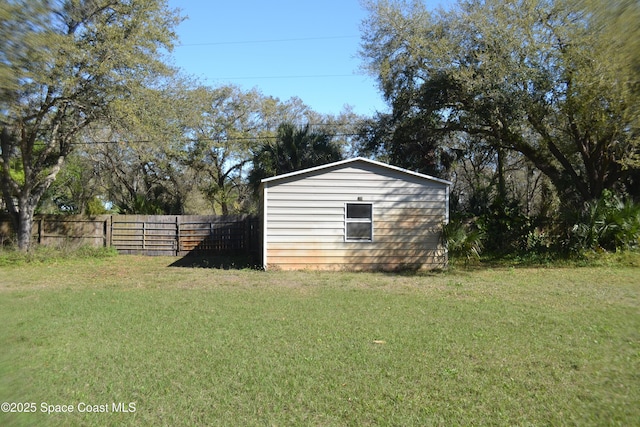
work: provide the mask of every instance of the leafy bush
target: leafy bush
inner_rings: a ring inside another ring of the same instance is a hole
[[[640,243],[640,204],[613,194],[606,189],[601,198],[584,204],[581,210],[571,212],[565,219],[568,229],[566,246],[571,250],[576,251],[594,249],[601,249],[612,251],[637,248]]]
[[[485,232],[479,228],[473,226],[469,223],[466,224],[459,220],[453,220],[449,223],[444,225],[443,230],[443,240],[450,254],[454,256],[464,257],[468,262],[472,259],[479,259],[484,246]]]
[[[517,201],[497,201],[492,204],[490,211],[479,218],[480,228],[486,231],[485,247],[488,251],[500,253],[510,253],[526,249],[530,235],[533,231],[533,222],[531,218],[523,213]]]

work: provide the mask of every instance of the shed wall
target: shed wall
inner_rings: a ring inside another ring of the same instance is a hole
[[[427,269],[444,267],[447,262],[447,254],[440,241],[441,228],[447,217],[447,185],[375,165],[357,164],[267,183],[263,194],[265,198],[264,244],[266,268],[283,269],[364,270]],[[345,203],[373,203],[373,242],[345,242]]]

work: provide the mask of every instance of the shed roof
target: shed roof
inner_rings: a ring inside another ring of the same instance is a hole
[[[381,162],[361,157],[357,157],[314,167],[266,178],[261,180],[261,183],[269,183],[288,178],[297,177],[301,178],[305,175],[316,172],[321,172],[321,171],[339,166],[345,166],[356,163],[361,163],[373,165],[385,168],[412,176],[439,183],[449,186],[452,184],[450,181],[424,174],[423,174]]]

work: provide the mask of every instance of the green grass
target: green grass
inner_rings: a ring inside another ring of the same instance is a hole
[[[93,259],[99,259],[113,257],[117,255],[117,251],[113,248],[96,247],[86,246],[75,246],[62,244],[60,247],[51,247],[35,245],[33,249],[26,253],[12,247],[6,248],[0,247],[0,268],[29,264],[46,263],[54,263],[66,260]]]
[[[325,425],[637,425],[640,415],[640,269],[608,262],[596,267],[456,269],[445,273],[421,274],[278,272],[168,267],[177,259],[120,256],[56,260],[0,266],[0,402],[34,402],[38,414],[0,414],[0,425]],[[46,415],[40,412],[41,404],[73,404],[75,413]],[[78,404],[107,405],[110,413],[77,413]],[[112,413],[112,404],[135,402],[135,413]]]

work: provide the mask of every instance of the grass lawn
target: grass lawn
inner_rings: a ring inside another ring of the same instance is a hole
[[[640,421],[640,269],[636,267],[525,268],[457,269],[442,273],[408,275],[357,273],[275,272],[169,267],[177,259],[120,256],[27,263],[0,266],[0,402],[14,402],[13,410],[36,410],[31,414],[0,413],[0,425],[171,425],[324,425],[412,425],[637,425]],[[44,409],[74,412],[45,414]]]

